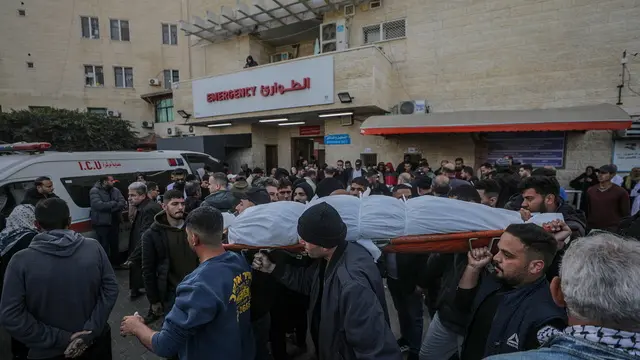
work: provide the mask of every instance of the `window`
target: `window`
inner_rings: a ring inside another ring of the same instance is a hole
[[[178,33],[177,29],[177,25],[163,24],[162,25],[162,34],[163,44],[172,45],[177,45],[177,33]]]
[[[61,182],[69,194],[74,203],[81,208],[90,208],[90,198],[89,193],[92,187],[98,182],[100,178],[106,174],[101,175],[97,175],[66,178],[62,178]],[[156,182],[161,192],[170,182],[170,175],[172,170],[159,170],[157,171],[142,172],[146,175],[148,181]],[[113,185],[126,197],[128,193],[128,185],[135,181],[138,172],[133,173],[113,174],[107,174],[119,181]]]
[[[111,36],[111,40],[124,41],[130,41],[129,21],[125,20],[117,20],[111,19],[110,22]]]
[[[179,82],[179,70],[164,70],[164,85],[165,89],[171,89],[171,87],[172,83],[176,83]]]
[[[0,188],[0,214],[4,216],[5,218],[9,216],[14,208],[22,202],[24,198],[26,193],[30,188],[34,186],[33,180],[29,181],[25,181],[6,184]]]
[[[115,83],[116,88],[133,88],[133,69],[130,67],[114,67]]]
[[[103,115],[107,116],[107,108],[87,108],[87,112],[92,114]]]
[[[374,168],[377,166],[377,154],[373,153],[365,153],[367,154],[362,154],[361,153],[360,158],[362,161],[363,167],[368,167],[370,166]]]
[[[99,21],[97,17],[91,17],[81,16],[81,29],[83,38],[96,39],[100,39],[99,32]]]
[[[155,123],[174,122],[173,107],[174,109],[172,97],[167,99],[163,99],[156,102],[156,116]]]
[[[88,65],[84,65],[85,81],[85,87],[100,87],[104,86],[104,79],[103,66]]]
[[[367,26],[363,27],[363,42],[365,45],[381,41],[402,38],[406,36],[406,20],[404,19],[390,21],[379,24]]]

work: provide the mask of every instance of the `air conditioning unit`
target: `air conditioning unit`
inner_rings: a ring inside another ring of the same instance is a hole
[[[280,52],[282,53],[277,53],[273,55],[271,55],[270,60],[271,63],[279,62],[289,60],[292,58],[292,54],[288,52]]]
[[[430,113],[430,108],[426,100],[413,100],[411,101],[404,101],[398,104],[397,109],[398,114],[404,115],[417,114],[425,114]]]
[[[349,4],[344,6],[344,16],[346,17],[355,15],[355,5],[353,4]]]
[[[382,7],[382,0],[374,0],[369,2],[369,9],[374,10]]]
[[[325,23],[320,26],[320,49],[321,53],[325,53],[335,51],[340,51],[348,49],[348,28],[346,24],[346,19],[340,19],[336,21]]]
[[[353,125],[354,121],[353,120],[353,116],[351,115],[347,116],[344,116],[340,118],[340,125],[343,126],[349,126]]]
[[[155,78],[150,78],[148,81],[149,85],[152,86],[159,86],[161,85],[161,81],[159,79]]]
[[[175,137],[182,135],[182,131],[179,127],[175,126],[176,127],[168,127],[166,131],[168,136]]]
[[[148,129],[152,129],[154,128],[154,124],[147,121],[143,121],[142,124],[142,128]]]
[[[122,115],[116,110],[108,109],[107,111],[107,115],[111,117],[119,117]]]

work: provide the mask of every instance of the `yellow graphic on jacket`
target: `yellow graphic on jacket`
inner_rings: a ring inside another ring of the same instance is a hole
[[[252,279],[252,275],[251,272],[244,272],[234,277],[233,282],[233,286],[232,293],[229,299],[229,303],[235,303],[237,310],[237,318],[239,321],[239,316],[250,309],[250,287]]]

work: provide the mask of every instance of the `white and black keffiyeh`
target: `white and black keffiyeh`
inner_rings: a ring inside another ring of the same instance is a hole
[[[563,332],[557,329],[549,326],[543,328],[537,332],[538,341],[542,344],[546,342],[555,336],[564,335],[586,340],[592,342],[604,345],[617,350],[622,351],[634,356],[640,356],[640,333],[623,331],[601,327],[586,325],[568,326]]]

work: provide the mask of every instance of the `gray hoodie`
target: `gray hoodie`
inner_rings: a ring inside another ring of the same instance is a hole
[[[118,297],[118,287],[115,275],[107,256],[102,247],[96,240],[86,238],[70,230],[54,230],[35,236],[28,248],[19,252],[14,255],[7,268],[0,306],[0,325],[6,328],[11,336],[24,343],[30,348],[29,358],[38,359],[63,355],[73,333],[84,330],[93,331],[87,338],[92,340],[101,335],[106,326],[109,315]]]

